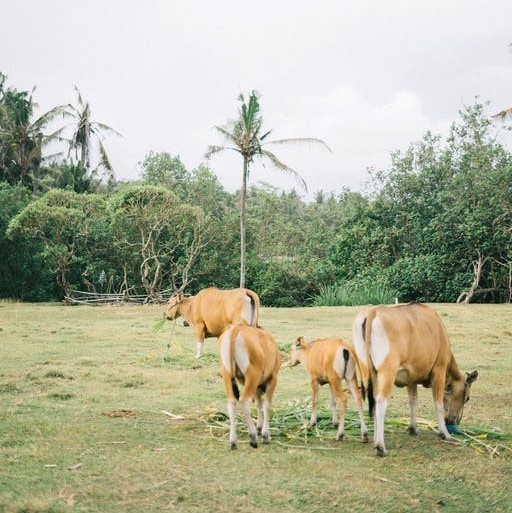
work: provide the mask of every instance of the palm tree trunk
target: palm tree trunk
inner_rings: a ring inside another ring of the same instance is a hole
[[[240,274],[240,289],[245,287],[246,270],[245,266],[246,260],[246,204],[247,186],[248,164],[248,159],[244,155],[243,174],[243,179],[240,203],[240,233],[241,251]]]

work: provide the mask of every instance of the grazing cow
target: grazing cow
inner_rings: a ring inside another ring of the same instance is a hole
[[[270,442],[269,414],[272,398],[277,382],[277,375],[280,368],[280,353],[272,336],[262,328],[243,325],[237,325],[231,327],[218,338],[218,349],[220,360],[221,372],[228,398],[227,408],[230,421],[230,444],[232,450],[237,449],[236,420],[236,400],[240,399],[242,411],[249,433],[251,446],[256,448],[258,444],[257,437],[258,433],[262,434],[264,443]],[[251,417],[250,406],[255,399],[258,413],[257,429]],[[238,389],[237,381],[244,386],[241,396]],[[266,399],[261,399],[264,394]]]
[[[368,436],[363,414],[363,398],[359,387],[357,377],[357,370],[361,375],[361,370],[358,359],[351,347],[344,340],[336,338],[317,340],[307,344],[302,337],[299,337],[292,345],[290,352],[290,365],[293,366],[302,363],[310,375],[312,394],[312,412],[310,425],[315,425],[317,420],[317,402],[319,386],[328,383],[330,388],[330,402],[333,425],[338,428],[336,439],[341,441],[344,437],[344,426],[347,400],[345,392],[341,385],[341,380],[345,380],[355,400],[359,415],[362,441],[367,442]],[[340,421],[337,420],[336,407],[336,399],[338,400],[340,411]]]
[[[375,419],[374,442],[377,456],[386,456],[384,440],[384,422],[387,405],[394,385],[401,387],[407,386],[409,398],[410,415],[409,434],[417,434],[416,410],[417,406],[417,384],[432,388],[433,398],[438,420],[440,436],[447,441],[451,439],[447,426],[451,427],[460,422],[464,405],[469,399],[470,385],[479,377],[476,370],[465,377],[458,367],[451,349],[446,330],[438,314],[431,308],[422,304],[412,303],[407,305],[393,306],[379,306],[358,315],[354,321],[353,334],[356,353],[364,365],[368,365],[371,384],[368,391],[371,415],[375,408]]]
[[[251,326],[257,326],[259,313],[260,300],[256,293],[248,289],[241,288],[229,290],[222,290],[215,288],[202,289],[196,296],[185,297],[182,292],[172,296],[168,302],[168,307],[164,314],[169,320],[173,320],[180,316],[184,318],[187,324],[193,326],[196,334],[197,346],[196,358],[200,357],[203,349],[204,339],[208,337],[218,337],[232,324],[244,323]]]

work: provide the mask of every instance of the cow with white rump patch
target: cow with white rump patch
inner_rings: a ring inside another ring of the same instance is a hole
[[[452,352],[445,327],[436,311],[427,305],[415,303],[405,305],[376,307],[358,315],[353,324],[353,335],[356,352],[363,364],[368,366],[370,382],[368,386],[370,413],[374,413],[375,420],[374,441],[377,456],[386,456],[384,440],[384,422],[387,406],[394,385],[408,388],[410,415],[409,434],[417,435],[417,386],[432,387],[433,398],[438,420],[440,436],[446,440],[451,440],[449,430],[454,430],[454,426],[460,422],[465,402],[469,400],[470,386],[478,377],[477,371],[464,375],[459,369]]]
[[[280,355],[274,338],[266,331],[261,328],[244,325],[237,325],[231,327],[218,338],[218,348],[221,372],[228,398],[227,407],[230,423],[230,445],[232,450],[237,449],[236,418],[236,400],[240,400],[243,415],[248,428],[251,447],[258,447],[258,434],[262,434],[264,443],[269,443],[270,439],[269,414],[273,395],[277,382],[277,377],[280,367]],[[254,399],[256,403],[258,415],[257,426],[255,426],[251,416],[251,404]],[[242,394],[239,393],[237,382],[243,385]]]
[[[356,373],[362,374],[358,359],[352,348],[343,340],[339,338],[333,338],[317,340],[307,344],[303,337],[299,337],[292,345],[290,351],[290,363],[292,367],[300,363],[304,365],[310,376],[312,393],[312,413],[309,425],[315,425],[317,421],[317,403],[319,387],[325,384],[329,384],[330,390],[330,404],[332,412],[332,421],[334,426],[338,428],[336,439],[341,441],[344,437],[344,428],[347,400],[346,394],[342,387],[341,382],[345,380],[355,401],[359,415],[362,441],[368,442],[367,427],[364,420],[363,410],[364,386],[362,387],[363,395],[360,390]],[[338,423],[336,408],[336,400],[338,400],[340,412],[340,419]]]
[[[260,301],[258,296],[254,291],[242,288],[227,290],[222,290],[212,287],[202,290],[195,296],[184,296],[183,292],[176,293],[168,300],[168,307],[163,315],[169,320],[176,320],[180,315],[185,319],[185,325],[193,327],[196,333],[197,349],[196,358],[201,358],[205,337],[218,337],[231,325],[242,323],[253,326],[257,326],[259,313]]]

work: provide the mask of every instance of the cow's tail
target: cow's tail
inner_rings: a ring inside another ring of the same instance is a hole
[[[362,330],[365,342],[366,355],[368,364],[368,393],[369,415],[373,418],[375,410],[375,401],[377,381],[376,380],[376,372],[371,357],[370,352],[371,330],[376,314],[376,310],[371,310],[368,314],[362,326]]]
[[[236,379],[233,377],[231,381],[232,388],[233,394],[236,400],[239,400],[240,396],[240,394],[238,386],[236,382]]]
[[[363,400],[364,402],[366,399],[366,393],[365,380],[367,383],[368,379],[368,378],[365,374],[362,367],[360,360],[357,356],[356,354],[352,353],[351,355],[354,361],[356,369],[356,380],[358,375],[360,379],[360,383],[356,384],[360,388]]]
[[[251,302],[251,321],[249,325],[259,327],[259,318],[260,300],[258,295],[253,291],[249,289],[244,289],[245,293],[249,298]]]
[[[230,356],[231,364],[231,375],[232,373],[231,383],[233,394],[236,400],[239,400],[240,396],[240,392],[236,380],[236,371],[237,365],[235,359],[235,341],[239,331],[236,326],[231,327],[229,352]]]

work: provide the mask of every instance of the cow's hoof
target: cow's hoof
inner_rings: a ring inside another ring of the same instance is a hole
[[[340,442],[343,442],[344,440],[344,433],[340,433],[342,434],[337,435],[336,440]]]
[[[266,435],[268,436],[263,436],[263,444],[269,444],[270,442],[270,436]]]
[[[334,421],[333,420],[332,425],[334,428],[338,428],[339,426],[339,421]]]
[[[315,427],[317,425],[317,421],[316,420],[314,421],[310,421],[309,423],[309,427]]]
[[[262,427],[257,427],[257,434],[260,435],[262,434]]]
[[[375,447],[376,455],[376,456],[380,457],[384,457],[387,456],[387,452],[385,450],[383,446],[378,445]]]
[[[251,435],[250,438],[250,443],[251,447],[256,448],[258,447],[258,444],[256,435]]]
[[[230,448],[233,452],[233,450],[237,450],[238,449],[237,444],[238,443],[232,442]]]
[[[409,435],[415,436],[418,435],[418,431],[416,427],[411,425],[409,426],[408,427],[408,431]]]
[[[368,433],[363,433],[362,436],[362,442],[364,443],[368,443],[369,439],[368,438]]]

